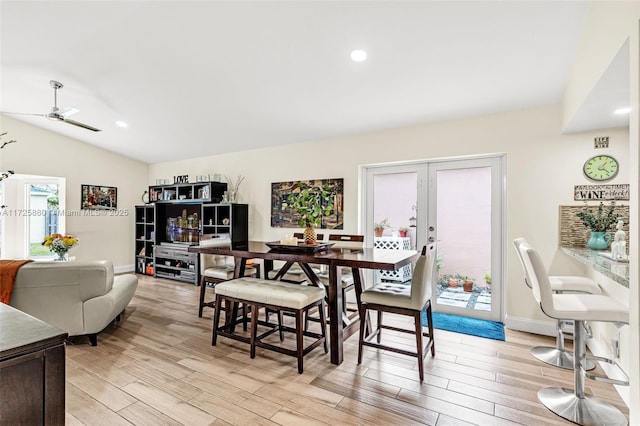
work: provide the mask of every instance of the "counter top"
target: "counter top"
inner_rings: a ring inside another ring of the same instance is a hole
[[[582,263],[592,267],[597,271],[617,282],[625,287],[629,288],[629,263],[615,261],[598,254],[598,251],[587,248],[569,247],[560,246],[560,251],[574,258]]]

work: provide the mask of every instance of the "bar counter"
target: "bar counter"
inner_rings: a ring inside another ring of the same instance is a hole
[[[585,265],[589,266],[616,282],[629,289],[629,263],[616,261],[600,255],[598,251],[587,248],[571,247],[560,246],[560,251],[574,258]]]

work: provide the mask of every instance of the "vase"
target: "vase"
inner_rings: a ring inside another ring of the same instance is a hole
[[[65,252],[61,252],[63,253],[57,253],[56,252],[57,256],[54,260],[55,261],[66,261],[67,259],[67,253]]]
[[[316,240],[317,238],[316,233],[314,228],[310,226],[307,226],[304,231],[303,237],[304,239],[305,244],[310,244],[312,245],[316,244]]]
[[[596,250],[603,250],[607,249],[611,240],[611,235],[606,232],[600,232],[592,231],[589,239],[587,244],[591,249]]]

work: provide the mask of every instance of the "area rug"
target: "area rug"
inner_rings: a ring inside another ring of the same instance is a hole
[[[433,313],[433,323],[434,328],[460,333],[498,340],[505,341],[504,327],[503,323],[466,317],[456,315],[440,313]],[[422,311],[422,322],[425,327],[427,324],[426,317],[426,313]]]

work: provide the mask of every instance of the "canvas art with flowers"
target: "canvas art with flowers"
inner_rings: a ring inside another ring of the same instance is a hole
[[[64,235],[57,233],[55,233],[45,237],[42,245],[48,247],[50,251],[58,255],[58,258],[55,260],[65,260],[66,253],[73,247],[79,243],[79,240],[75,236],[69,235]]]

